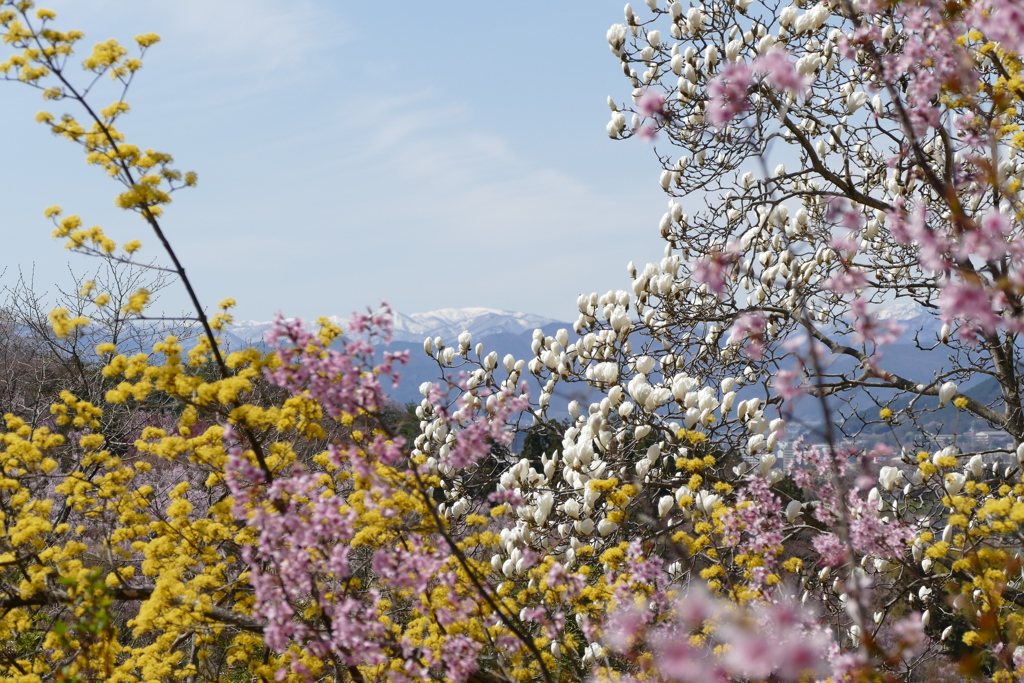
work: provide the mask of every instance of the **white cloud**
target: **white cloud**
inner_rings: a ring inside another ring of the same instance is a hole
[[[152,31],[162,36],[164,43],[154,48],[150,61],[167,63],[173,55],[173,78],[200,67],[209,80],[218,80],[221,88],[252,87],[265,77],[281,78],[284,71],[290,80],[311,77],[314,65],[328,61],[315,59],[319,53],[345,45],[355,35],[340,13],[340,6],[318,0],[294,0],[284,3],[267,0],[176,0],[172,2],[140,2],[136,0],[90,0],[87,10],[81,0],[52,0],[46,5],[57,11],[60,26],[84,29],[87,38],[77,51],[84,52],[96,41],[113,37],[130,46],[135,35]],[[223,80],[230,75],[235,80]]]

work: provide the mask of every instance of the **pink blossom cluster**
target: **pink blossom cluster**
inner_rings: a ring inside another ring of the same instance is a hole
[[[696,259],[693,265],[693,277],[696,281],[707,285],[709,290],[718,296],[724,296],[728,285],[729,279],[734,273],[742,254],[742,247],[738,242],[734,241],[728,244],[724,250],[713,249],[706,257]]]
[[[386,634],[374,611],[375,592],[368,596],[368,601],[346,597],[340,600],[318,600],[319,613],[317,620],[306,619],[302,606],[324,594],[326,578],[339,586],[352,577],[349,556],[356,514],[351,508],[343,511],[334,498],[320,496],[321,487],[318,474],[299,472],[278,478],[266,487],[264,473],[243,456],[239,447],[232,448],[227,470],[228,485],[235,502],[234,513],[259,532],[257,544],[244,546],[243,558],[252,570],[250,581],[254,587],[257,611],[266,621],[264,636],[269,647],[280,653],[287,652],[291,642],[297,642],[319,657],[335,657],[346,666],[364,663],[377,664],[386,661],[378,643]],[[339,462],[339,454],[334,450],[332,457]]]
[[[650,120],[638,129],[637,134],[644,142],[653,140],[657,132],[657,123],[665,119],[667,115],[665,108],[665,95],[653,89],[645,89],[637,101],[637,111],[640,116]]]
[[[480,595],[461,596],[449,539],[438,532],[429,518],[400,526],[395,540],[376,549],[369,564],[373,579],[356,581],[350,559],[358,516],[342,497],[327,490],[322,474],[305,471],[302,467],[276,472],[273,482],[235,446],[231,446],[226,478],[234,501],[234,512],[259,534],[256,544],[244,547],[243,558],[250,567],[258,614],[265,620],[266,645],[280,654],[290,653],[294,643],[310,655],[348,667],[379,665],[397,658],[405,660],[402,670],[389,672],[390,681],[417,681],[441,673],[452,681],[464,681],[478,669],[481,643],[465,634],[454,634],[445,640],[440,657],[395,639],[379,620],[380,601],[390,592],[408,590],[419,596],[437,588],[450,591],[451,599],[433,609],[433,617],[444,627],[469,618],[478,612]],[[335,415],[361,410],[372,417],[385,403],[379,376],[397,377],[392,364],[404,358],[390,353],[383,365],[372,366],[373,347],[361,338],[347,339],[340,350],[327,349],[298,322],[287,323],[279,319],[272,337],[285,363],[268,376],[295,395],[316,397]],[[378,435],[366,448],[331,443],[327,459],[336,472],[356,474],[367,486],[360,498],[362,506],[394,521],[396,512],[392,502],[399,490],[377,467],[377,463],[393,466],[408,462],[401,437],[387,439]],[[477,408],[464,405],[455,417],[440,402],[435,412],[465,423],[449,462],[465,468],[490,451],[494,441],[506,442],[505,418],[526,406],[525,398],[510,390]],[[349,330],[366,338],[387,338],[389,315],[383,314],[355,319]],[[292,657],[292,670],[304,676],[308,673],[297,657]],[[408,479],[418,480],[424,473],[407,467],[403,472]],[[229,443],[235,438],[229,429],[225,437]]]
[[[798,441],[795,459],[789,471],[794,480],[802,489],[815,492],[817,499],[812,503],[814,518],[826,528],[832,528],[838,523],[845,524],[848,542],[832,531],[825,531],[815,534],[812,543],[823,567],[840,567],[852,559],[851,553],[883,560],[899,560],[905,554],[907,542],[913,538],[918,529],[902,519],[883,519],[879,496],[871,495],[862,496],[857,489],[847,490],[844,498],[835,483],[845,479],[852,471],[852,463],[861,459],[862,453],[854,448],[832,449],[814,447],[806,448]],[[864,486],[870,486],[872,480],[862,476]]]
[[[783,546],[783,540],[787,522],[782,509],[780,498],[772,491],[768,482],[763,476],[750,476],[744,486],[737,493],[735,509],[723,514],[723,543],[737,552],[762,559],[762,564],[753,570],[753,587],[761,588],[769,574],[777,570],[777,555]]]
[[[1016,292],[1024,289],[1024,247],[1017,227],[1009,216],[1000,211],[990,210],[978,220],[965,220],[951,231],[929,223],[928,211],[920,204],[909,210],[899,203],[897,209],[889,213],[890,229],[897,242],[918,248],[923,267],[944,275],[939,302],[943,317],[947,322],[962,321],[959,334],[966,340],[975,342],[979,335],[992,335],[999,329],[1019,330],[1024,328],[1024,321],[1013,314],[1007,291]],[[992,279],[992,266],[977,267],[979,261],[989,264],[1004,264],[1005,277],[998,280]]]
[[[384,362],[373,366],[374,348],[371,342],[375,337],[386,343],[390,340],[393,315],[386,303],[379,311],[370,315],[355,315],[351,318],[347,335],[340,340],[341,349],[325,348],[319,337],[307,330],[302,320],[285,321],[279,314],[266,340],[275,347],[282,362],[280,366],[266,372],[272,382],[297,394],[304,392],[321,403],[332,417],[337,417],[344,413],[355,414],[362,410],[376,414],[383,406],[384,394],[380,379],[389,377],[396,386],[401,377],[394,365],[407,363],[408,352],[384,352]]]
[[[288,657],[294,643],[311,656],[347,667],[373,666],[399,659],[404,661],[402,670],[388,673],[391,681],[417,681],[442,671],[451,681],[464,681],[477,669],[481,644],[461,633],[445,641],[442,656],[425,653],[403,639],[397,641],[380,620],[381,600],[393,592],[412,589],[417,596],[437,587],[450,592],[450,599],[435,608],[433,616],[444,626],[469,618],[478,610],[477,600],[458,595],[458,580],[446,541],[435,534],[409,529],[392,544],[376,549],[369,564],[374,576],[369,588],[359,588],[366,576],[357,582],[350,560],[351,542],[358,530],[356,513],[334,496],[326,495],[320,475],[296,470],[266,486],[263,472],[248,461],[236,446],[228,464],[228,484],[235,501],[234,513],[259,533],[257,542],[243,548],[243,558],[249,566],[256,600],[255,611],[265,621],[264,637],[269,648]],[[331,464],[370,479],[370,487],[362,501],[385,517],[394,517],[395,510],[388,503],[397,492],[355,448],[346,453],[331,447]],[[293,655],[290,669],[305,676],[305,666]]]
[[[775,600],[758,604],[749,609],[715,598],[699,588],[691,588],[686,594],[670,602],[665,613],[650,603],[645,606],[627,602],[611,616],[605,627],[605,642],[614,653],[627,659],[634,658],[640,651],[648,650],[654,653],[653,663],[648,660],[640,662],[647,680],[672,681],[679,683],[704,683],[708,681],[761,680],[793,681],[823,679],[832,673],[832,640],[829,630],[819,625],[816,617],[782,594]],[[628,677],[621,680],[641,680]]]
[[[747,355],[754,360],[758,360],[763,356],[766,337],[766,320],[763,314],[757,311],[741,313],[729,328],[729,336],[726,344],[733,346],[742,345]]]
[[[749,109],[748,92],[753,83],[756,75],[761,75],[766,83],[782,91],[796,95],[803,95],[813,79],[809,76],[800,75],[784,50],[773,49],[758,57],[749,65],[741,61],[727,65],[707,86],[708,99],[707,116],[709,121],[717,127],[722,128]]]

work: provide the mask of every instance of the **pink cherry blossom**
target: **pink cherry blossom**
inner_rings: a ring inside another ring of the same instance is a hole
[[[708,98],[707,119],[716,127],[723,128],[739,115],[749,108],[747,93],[753,78],[754,72],[746,63],[738,62],[725,66],[719,75],[710,82],[707,87]]]

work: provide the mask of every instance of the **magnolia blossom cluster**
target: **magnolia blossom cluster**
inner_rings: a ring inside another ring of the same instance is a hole
[[[804,603],[840,605],[846,644],[852,643],[864,627],[841,606],[851,601],[851,586],[873,581],[887,582],[919,526],[905,521],[906,514],[884,516],[878,489],[848,491],[843,508],[831,486],[835,474],[846,478],[849,453],[829,457],[813,449],[810,459],[798,459],[791,473],[811,501],[783,500],[770,488],[787,476],[773,452],[785,421],[764,417],[766,406],[756,398],[735,401],[743,379],[727,378],[717,392],[681,371],[662,366],[658,380],[649,381],[658,364],[651,355],[622,355],[630,339],[617,333],[612,319],[625,293],[594,297],[598,304],[605,302],[606,335],[585,335],[564,348],[555,336],[535,336],[535,359],[527,363],[546,387],[573,380],[588,382],[604,394],[584,411],[575,400],[569,407],[573,420],[558,450],[541,456],[540,467],[524,459],[512,461],[496,485],[515,502],[514,527],[500,530],[501,550],[490,558],[496,580],[506,584],[528,579],[538,558],[553,557],[566,572],[580,565],[582,556],[612,551],[622,541],[662,529],[712,529],[718,551],[697,567],[672,562],[668,580],[693,590],[709,583],[721,588],[724,578],[744,581],[748,589],[775,596],[785,548],[794,536],[802,534],[819,555],[806,573],[790,560],[790,573],[800,577]],[[749,459],[727,468],[698,456],[708,437],[726,436],[738,425],[748,435],[745,450]],[[606,650],[596,623],[585,659],[597,663]],[[846,568],[865,562],[872,572],[858,568],[845,580],[825,581],[831,568]],[[581,298],[580,330],[597,322],[590,299]],[[844,521],[848,526],[843,541],[831,530]],[[802,514],[822,525],[819,531],[809,531]],[[658,440],[642,449],[637,446],[654,435]],[[701,563],[701,546],[688,548]],[[630,489],[626,497],[616,488],[620,481]],[[719,483],[707,487],[698,472]],[[474,364],[467,353],[460,358],[466,367]],[[609,346],[594,354],[602,337]],[[436,357],[445,368],[448,361],[441,352]],[[665,495],[659,493],[668,482],[675,482]],[[914,482],[921,487],[925,481],[917,474]],[[639,524],[625,521],[640,514]],[[592,353],[599,364],[585,362]],[[509,360],[512,369],[521,362]]]
[[[548,404],[544,397],[553,393],[560,382],[584,381],[601,390],[602,398],[586,407],[573,400],[568,407],[573,422],[563,434],[560,450],[542,456],[540,469],[526,460],[513,460],[496,485],[501,489],[536,489],[545,502],[538,510],[525,514],[543,527],[557,527],[551,512],[553,505],[569,516],[559,531],[564,538],[570,528],[581,534],[607,537],[619,529],[618,514],[602,515],[595,505],[602,495],[593,485],[613,477],[632,480],[640,491],[664,477],[662,454],[686,452],[703,437],[699,429],[718,431],[740,441],[746,454],[763,454],[763,476],[777,478],[780,472],[770,473],[775,457],[771,454],[785,428],[785,419],[766,417],[766,405],[756,397],[737,401],[737,391],[747,384],[743,377],[725,377],[718,387],[700,386],[699,379],[674,366],[672,355],[630,354],[629,329],[617,322],[630,298],[626,292],[612,292],[603,297],[593,296],[594,304],[603,305],[600,316],[607,320],[608,328],[587,333],[571,344],[565,330],[548,337],[538,332],[534,339],[535,358],[527,363],[508,359],[506,366],[513,369],[507,380],[491,380],[499,387],[520,379],[514,368],[527,366],[543,389],[537,405],[541,414]],[[597,322],[595,306],[581,298],[582,315],[576,326],[580,330]],[[685,486],[688,476],[679,480],[673,495],[680,498],[695,493]],[[576,494],[565,499],[555,486],[565,486]],[[654,442],[637,454],[634,445],[646,440]],[[449,367],[443,350],[435,356],[442,367]],[[471,367],[475,362],[466,354],[460,367]],[[430,400],[425,398],[420,412],[430,411]],[[484,357],[483,368],[467,373],[471,378],[487,367]],[[439,435],[438,429],[428,424],[428,434]],[[441,431],[440,439],[456,438]]]

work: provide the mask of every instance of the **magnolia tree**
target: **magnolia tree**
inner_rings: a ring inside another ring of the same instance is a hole
[[[799,7],[741,2],[689,6],[651,1],[643,17],[627,4],[624,23],[612,26],[606,37],[633,89],[629,108],[610,100],[609,136],[653,140],[662,163],[661,186],[673,197],[659,227],[667,243],[664,259],[640,270],[631,265],[632,290],[580,297],[575,334],[537,335],[527,367],[505,358],[511,381],[525,367],[544,384],[537,406],[542,412],[560,382],[587,382],[605,395],[588,406],[569,404],[574,421],[557,452],[510,470],[500,483],[529,500],[525,529],[542,513],[542,529],[510,537],[506,557],[524,544],[560,552],[565,563],[639,537],[653,543],[681,586],[706,586],[738,602],[779,601],[795,593],[831,626],[833,673],[867,666],[900,677],[933,677],[935,662],[962,660],[984,673],[1007,679],[1020,663],[1018,525],[1021,418],[1016,337],[1022,322],[1018,150],[1024,139],[1017,134],[1020,8],[1012,3],[806,3]],[[902,450],[845,446],[868,422],[915,425],[928,405],[923,396],[954,405],[1006,434],[1012,447],[965,454],[920,432]],[[887,368],[882,351],[901,331],[873,314],[879,305],[909,299],[938,320],[935,336],[916,335],[918,349],[947,356],[946,366],[936,373],[903,376]],[[789,472],[774,466],[786,419],[804,420],[808,412],[823,417],[824,450],[798,446]],[[960,393],[957,385],[980,375],[995,382],[997,399],[988,402]],[[462,339],[458,351],[428,340],[425,350],[448,366],[470,346]],[[444,467],[443,441],[426,435],[416,445]],[[878,402],[874,416],[858,413],[853,390]],[[470,377],[483,383],[497,363],[492,355]],[[590,642],[607,655],[608,632]],[[458,475],[448,491],[460,505]],[[625,489],[629,499],[601,496]]]
[[[399,380],[402,354],[375,355],[390,331],[389,311],[354,318],[347,328],[278,321],[268,354],[252,348],[228,353],[219,340],[233,301],[208,316],[162,229],[172,192],[196,184],[196,175],[176,170],[170,155],[129,143],[118,129],[128,89],[156,35],[138,35],[134,51],[113,41],[97,44],[82,63],[89,81],[113,83],[112,106],[94,101],[103,91],[77,81],[80,32],[58,30],[54,12],[7,0],[0,4],[5,43],[13,49],[0,71],[69,111],[36,117],[124,186],[116,202],[139,216],[194,306],[200,342],[187,352],[175,335],[141,352],[101,338],[88,365],[104,396],[65,392],[47,414],[6,415],[0,459],[0,673],[5,680],[552,681],[864,680],[1015,679],[1024,674],[1018,524],[1024,520],[1024,489],[1016,463],[989,469],[984,454],[928,447],[923,433],[902,451],[843,441],[855,403],[840,402],[855,387],[889,392],[877,421],[915,424],[919,402],[896,402],[893,391],[948,402],[1022,441],[1015,335],[1022,319],[1016,164],[1019,59],[1024,13],[1014,3],[834,2],[786,8],[743,0],[689,7],[650,0],[644,17],[630,9],[607,37],[633,88],[632,107],[613,106],[609,135],[670,142],[682,151],[663,156],[662,186],[704,211],[672,201],[662,224],[665,258],[631,274],[632,289],[581,297],[575,330],[534,336],[533,358],[497,358],[465,333],[456,340],[428,339],[423,347],[453,379],[421,387],[420,434],[407,443],[384,418],[387,386]],[[877,304],[913,298],[947,326],[918,345],[944,349],[949,366],[934,377],[902,377],[888,370],[880,350],[896,332],[872,314]],[[525,415],[543,422],[556,387],[573,381],[591,386],[598,400],[573,404],[555,449],[535,459],[514,456],[510,443]],[[46,211],[70,249],[129,265],[146,252],[137,239],[122,245],[55,206]],[[54,339],[80,339],[112,310],[108,293],[82,287],[82,309],[56,308],[48,317]],[[777,466],[785,425],[811,410],[825,417],[821,446],[796,446],[788,467]],[[957,390],[973,372],[995,378],[1002,401],[988,405]],[[122,413],[146,418],[129,447],[113,447],[108,418]],[[149,289],[124,292],[118,314],[146,317]],[[541,393],[528,398],[523,379],[538,379]],[[830,362],[834,354],[852,356],[857,369]]]
[[[612,26],[607,37],[634,89],[630,108],[614,109],[607,133],[613,137],[637,136],[667,143],[660,183],[669,194],[699,201],[672,202],[659,227],[674,260],[652,265],[634,275],[634,307],[652,338],[666,337],[675,356],[703,357],[719,378],[733,373],[725,362],[741,344],[757,378],[778,372],[772,388],[783,400],[805,391],[836,396],[857,386],[949,400],[958,382],[983,374],[998,383],[999,406],[985,405],[964,395],[965,408],[1020,441],[1024,436],[1017,376],[1021,278],[1017,191],[1024,168],[1019,156],[1017,58],[1021,14],[1015,3],[837,2],[788,6],[739,2],[690,7],[651,5],[648,19],[626,8],[626,23]],[[903,377],[887,369],[879,350],[896,331],[870,315],[877,304],[909,300],[943,323],[939,335],[918,337],[918,345],[950,356],[948,364],[936,375]],[[852,357],[849,371],[823,370],[811,361],[815,350]],[[812,348],[800,347],[800,337],[816,340]],[[717,335],[732,330],[722,349]],[[913,406],[898,417],[915,419]]]

